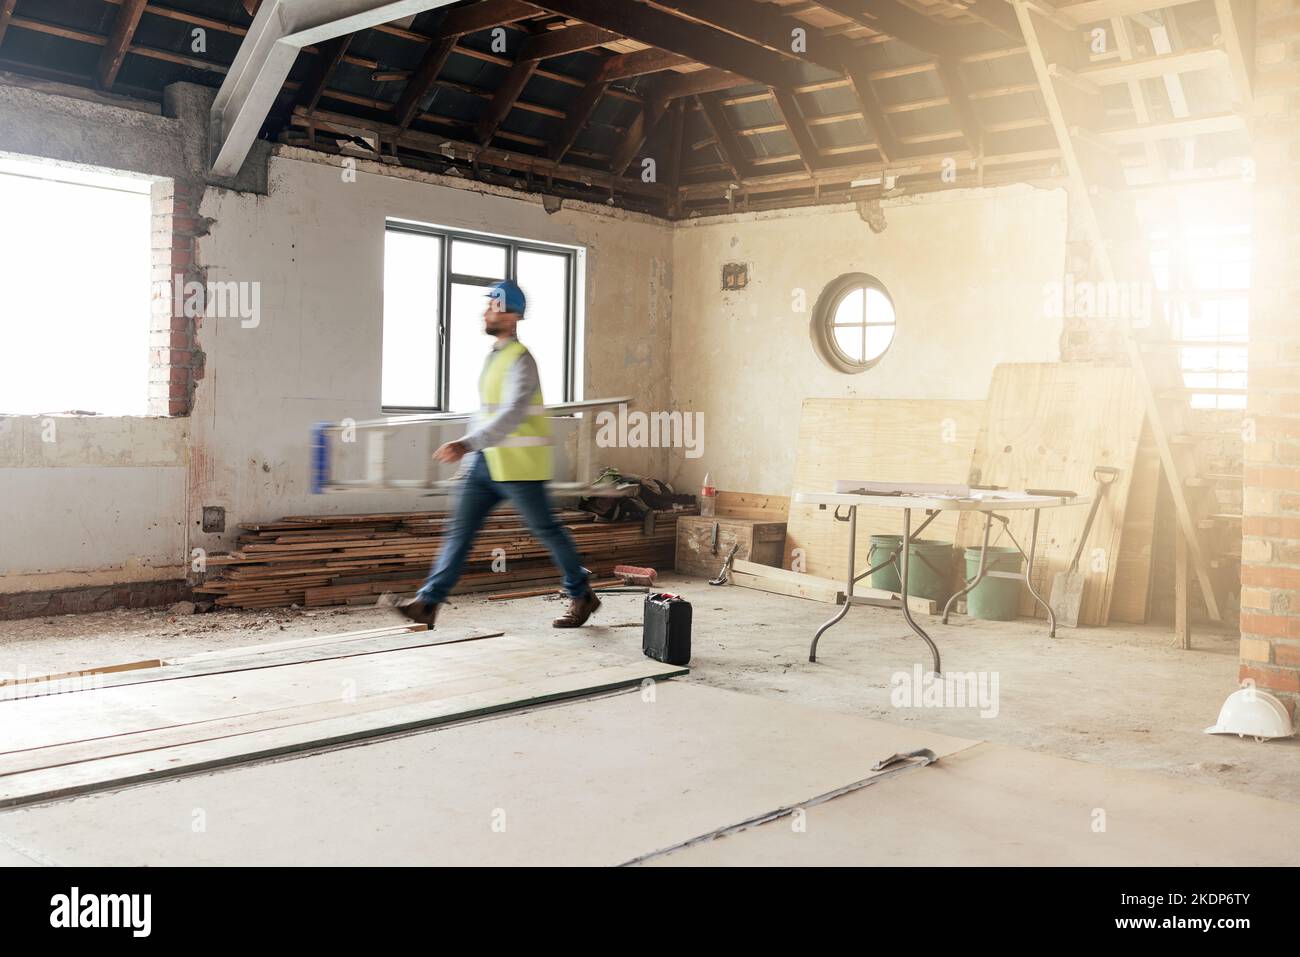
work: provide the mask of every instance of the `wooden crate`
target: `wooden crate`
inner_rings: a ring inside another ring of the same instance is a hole
[[[787,523],[774,521],[727,516],[710,517],[693,515],[679,518],[677,524],[675,570],[680,573],[712,578],[717,575],[726,556],[733,544],[739,544],[735,558],[760,564],[779,567],[783,556]],[[717,531],[715,548],[714,529],[716,525]]]

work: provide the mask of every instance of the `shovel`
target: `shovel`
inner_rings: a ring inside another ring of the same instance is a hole
[[[1099,507],[1109,487],[1119,475],[1119,470],[1113,467],[1099,466],[1094,469],[1097,488],[1071,564],[1068,570],[1054,574],[1049,602],[1057,624],[1073,628],[1078,626],[1086,575],[1079,571],[1080,558]]]

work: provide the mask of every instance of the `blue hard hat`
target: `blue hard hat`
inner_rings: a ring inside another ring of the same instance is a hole
[[[518,314],[521,318],[525,314],[526,306],[526,298],[521,288],[512,280],[504,280],[495,283],[489,288],[488,295],[493,301],[493,305],[498,311]]]

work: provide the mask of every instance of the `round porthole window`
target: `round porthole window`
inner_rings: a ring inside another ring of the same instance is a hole
[[[866,273],[851,273],[841,276],[827,285],[819,297],[812,317],[811,334],[815,350],[823,361],[837,371],[851,374],[865,371],[878,362],[892,343],[896,327],[895,309],[892,300],[882,283]]]

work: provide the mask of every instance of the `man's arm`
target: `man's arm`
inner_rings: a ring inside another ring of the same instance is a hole
[[[465,447],[476,451],[496,446],[516,429],[528,415],[534,396],[540,393],[540,378],[535,360],[530,353],[524,353],[510,368],[504,392],[505,400],[492,418],[484,424],[459,440]]]

